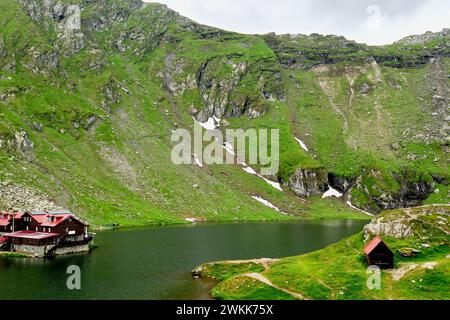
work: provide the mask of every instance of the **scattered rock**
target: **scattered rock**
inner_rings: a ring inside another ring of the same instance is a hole
[[[364,83],[361,87],[359,93],[360,91],[360,94],[364,95],[369,93],[371,89],[371,88],[368,84]]]
[[[2,181],[0,184],[0,210],[14,211],[35,210],[56,210],[63,209],[57,205],[46,196],[40,192],[35,189],[29,188],[24,187],[20,185],[10,183],[6,181]]]
[[[398,250],[401,256],[409,258],[409,257],[413,257],[417,256],[420,252],[419,250],[411,248],[402,248]]]
[[[429,262],[425,263],[421,266],[422,268],[431,270],[435,268],[433,267],[435,267],[439,264],[436,262]]]

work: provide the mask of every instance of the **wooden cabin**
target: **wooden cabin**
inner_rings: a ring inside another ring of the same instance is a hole
[[[25,229],[25,222],[24,218],[25,212],[17,212],[13,213],[7,212],[0,212],[0,233],[9,233],[14,231],[23,230]]]
[[[1,247],[5,248],[9,246],[10,250],[40,256],[45,256],[51,254],[61,254],[88,251],[90,243],[92,239],[88,232],[88,225],[67,210],[59,211],[38,211],[14,213],[0,213],[0,231],[4,238],[8,239],[7,246],[3,240]]]
[[[52,249],[56,248],[58,244],[58,234],[53,233],[49,233],[29,231],[17,231],[19,232],[9,233],[7,236],[10,240],[11,245],[14,251],[26,253],[31,254],[38,256],[44,256],[50,253]]]
[[[390,269],[394,268],[394,254],[384,242],[380,236],[378,236],[368,243],[364,249],[365,254],[367,263],[372,266],[373,265],[380,267],[382,269]]]

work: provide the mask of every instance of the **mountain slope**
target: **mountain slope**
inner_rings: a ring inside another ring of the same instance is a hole
[[[261,197],[289,214],[305,217],[361,217],[361,213],[345,206],[346,200],[373,213],[388,208],[414,205],[424,202],[448,202],[448,80],[449,67],[448,34],[444,32],[423,44],[398,43],[385,48],[360,46],[338,37],[325,37],[323,41],[316,41],[315,37],[261,36],[242,35],[197,24],[158,4],[144,4],[139,1],[93,1],[81,0],[65,1],[5,0],[0,3],[0,138],[0,208],[35,209],[57,206],[72,208],[98,226],[110,224],[133,225],[164,223],[182,223],[192,219],[214,221],[284,219],[288,217],[263,205],[251,196]],[[203,123],[211,116],[226,119],[224,128],[280,128],[280,170],[277,176],[269,178],[283,185],[283,193],[260,178],[245,172],[242,166],[176,166],[171,163],[171,131],[177,128],[192,129],[194,118]],[[329,184],[345,193],[345,201],[318,199]],[[81,29],[72,28],[79,7],[81,14]],[[298,140],[305,141],[309,151],[299,145]]]

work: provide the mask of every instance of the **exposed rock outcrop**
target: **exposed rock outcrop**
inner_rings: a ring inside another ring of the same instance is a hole
[[[287,186],[293,190],[298,196],[307,197],[321,194],[328,190],[328,174],[326,169],[297,169],[296,171],[289,179],[285,184]]]
[[[376,235],[385,236],[400,239],[410,238],[425,235],[429,237],[432,232],[436,231],[439,233],[443,232],[450,235],[449,227],[450,211],[450,206],[436,205],[432,206],[426,206],[409,209],[396,210],[387,212],[381,216],[374,218],[371,223],[370,223],[364,227],[364,233],[366,240]]]
[[[39,0],[18,0],[32,20],[36,21],[49,31],[54,30],[57,32],[57,38],[62,51],[66,54],[72,54],[81,50],[85,45],[85,36],[81,30],[81,5],[65,4],[59,1],[53,0],[37,1]]]
[[[34,144],[30,139],[27,133],[26,132],[22,130],[23,131],[18,131],[14,133],[14,136],[8,137],[3,137],[3,139],[0,135],[0,148],[4,148],[17,152],[24,154],[26,154],[32,151],[34,147]]]
[[[247,62],[245,58],[238,55],[221,56],[213,58],[202,63],[196,75],[185,71],[188,61],[184,58],[180,58],[174,53],[170,53],[164,60],[165,67],[159,74],[169,92],[174,96],[180,98],[188,90],[198,90],[203,104],[203,109],[196,109],[194,116],[201,122],[205,122],[212,116],[220,118],[238,117],[244,115],[250,118],[256,118],[264,114],[268,107],[268,102],[283,98],[281,92],[281,78],[280,71],[277,67],[276,61],[272,60],[266,61]]]
[[[413,172],[404,172],[399,174],[395,174],[387,172],[382,173],[375,170],[370,170],[357,178],[349,191],[347,195],[348,199],[354,204],[360,208],[373,213],[378,213],[384,210],[388,210],[400,208],[407,208],[421,205],[423,201],[434,191],[435,182],[433,181],[431,176],[427,177]],[[359,198],[353,198],[354,194],[359,194]]]

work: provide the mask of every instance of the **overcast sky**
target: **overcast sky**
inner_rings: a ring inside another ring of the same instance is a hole
[[[342,35],[350,39],[369,44],[386,44],[391,43],[411,34],[419,34],[429,31],[440,31],[446,27],[450,27],[450,0],[162,0],[154,1],[146,0],[144,1],[163,3],[187,17],[200,23],[242,33],[263,33],[274,32],[279,33],[308,34],[313,33]]]

